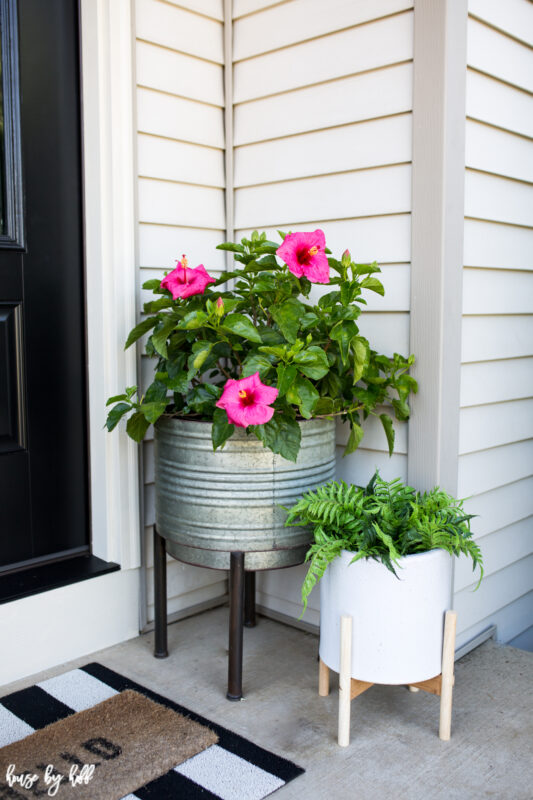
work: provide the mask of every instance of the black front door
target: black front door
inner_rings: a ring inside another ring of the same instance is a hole
[[[69,0],[0,0],[2,87],[1,109],[0,194],[0,574],[89,551],[85,374],[79,54],[78,2]]]

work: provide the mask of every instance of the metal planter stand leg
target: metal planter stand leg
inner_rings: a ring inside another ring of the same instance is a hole
[[[256,626],[255,592],[255,572],[251,571],[249,572],[245,572],[245,596],[244,619],[244,626],[250,628]]]
[[[243,647],[244,599],[245,574],[244,569],[244,552],[231,552],[230,557],[229,591],[230,597],[229,644],[228,675],[228,684],[227,699],[232,700],[240,700],[242,696],[242,669]]]
[[[166,569],[166,554],[165,539],[158,534],[154,526],[154,604],[155,626],[155,637],[154,656],[157,658],[166,658],[168,655],[167,636],[167,592]]]

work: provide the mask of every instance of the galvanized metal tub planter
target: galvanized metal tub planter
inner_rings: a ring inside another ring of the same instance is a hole
[[[213,452],[211,437],[211,423],[162,416],[155,426],[156,523],[158,534],[165,539],[167,552],[181,561],[210,568],[230,569],[230,552],[240,551],[245,554],[245,569],[251,571],[292,566],[302,562],[312,537],[308,529],[300,527],[284,528],[285,512],[280,506],[290,506],[307,490],[335,477],[335,423],[331,420],[314,419],[300,422],[302,435],[301,446],[296,463],[291,462],[265,448],[253,434],[247,435],[244,429],[238,429],[222,450]]]
[[[281,506],[290,506],[307,490],[335,477],[335,423],[330,420],[307,420],[300,423],[302,438],[297,461],[293,463],[265,448],[255,436],[239,428],[220,451],[212,452],[211,423],[162,416],[155,425],[156,527],[154,534],[155,657],[167,657],[166,552],[181,561],[215,569],[229,569],[230,615],[229,619],[228,700],[239,700],[242,696],[243,626],[255,626],[255,571],[293,566],[303,561],[312,536],[306,527],[284,527],[286,513]]]

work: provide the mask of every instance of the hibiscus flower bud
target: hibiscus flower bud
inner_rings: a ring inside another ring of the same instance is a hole
[[[224,302],[222,298],[219,296],[215,304],[215,310],[216,316],[220,319],[221,319],[225,312]]]
[[[341,262],[343,266],[348,267],[351,263],[351,256],[350,252],[347,248],[343,253],[341,258]]]

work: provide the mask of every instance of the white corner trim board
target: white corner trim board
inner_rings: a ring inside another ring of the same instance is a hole
[[[138,635],[139,570],[121,570],[0,605],[0,628],[3,653],[0,663],[0,686],[129,639]]]
[[[419,0],[415,4],[414,37],[411,300],[410,309],[411,334],[410,351],[416,354],[415,377],[421,377],[420,392],[412,401],[412,417],[409,424],[409,443],[408,482],[421,490],[439,484],[452,494],[456,494],[458,453],[461,344],[462,282],[464,223],[465,92],[467,0],[459,0],[455,3],[436,3],[431,0]]]

